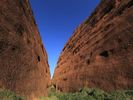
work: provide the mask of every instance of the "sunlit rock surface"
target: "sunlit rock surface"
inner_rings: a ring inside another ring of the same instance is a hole
[[[101,0],[101,2],[95,10],[88,19],[83,22],[75,31],[72,36],[66,44],[59,58],[57,65],[52,82],[56,89],[65,92],[71,92],[78,91],[80,88],[87,87],[99,88],[104,90],[109,91],[117,89],[133,89],[133,0]]]
[[[0,88],[8,89],[14,92],[23,96],[25,96],[31,100],[32,100],[37,97],[42,96],[47,94],[47,90],[50,80],[50,75],[48,61],[46,52],[43,46],[42,41],[35,22],[32,11],[30,7],[29,2],[28,0],[0,0]]]

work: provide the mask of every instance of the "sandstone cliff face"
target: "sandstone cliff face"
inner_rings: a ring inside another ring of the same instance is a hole
[[[89,18],[78,27],[75,31],[72,36],[66,44],[59,58],[53,79],[53,83],[58,90],[65,92],[72,92],[77,91],[81,88],[85,87],[94,88],[100,88],[109,91],[117,89],[133,89],[133,34],[133,0],[102,0],[98,7],[96,9]]]
[[[50,75],[48,62],[47,55],[42,43],[36,24],[28,0],[0,0],[0,88],[9,89],[23,96],[27,96],[30,100],[34,100],[30,98],[38,97],[44,95],[46,95],[48,86],[50,81]]]

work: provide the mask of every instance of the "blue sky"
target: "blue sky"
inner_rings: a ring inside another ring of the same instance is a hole
[[[48,55],[48,58],[50,67],[51,75],[53,75],[56,64],[58,60],[58,58],[65,44],[72,34],[76,27],[84,21],[93,11],[96,6],[99,2],[101,0],[30,0],[31,6],[34,13],[34,16],[42,39]]]

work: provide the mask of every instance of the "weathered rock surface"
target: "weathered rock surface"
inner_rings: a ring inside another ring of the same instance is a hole
[[[33,98],[41,96],[46,95],[48,86],[50,81],[50,75],[48,61],[46,52],[43,46],[42,41],[39,34],[36,23],[35,22],[28,0],[0,0],[0,88],[9,89],[23,96],[27,96],[30,100],[33,100]]]
[[[72,92],[77,91],[81,88],[86,87],[100,88],[109,91],[117,89],[133,89],[133,0],[102,0],[98,7],[96,9],[89,18],[78,27],[75,31],[72,36],[66,44],[59,58],[53,79],[53,83],[56,87],[59,90],[65,92]]]

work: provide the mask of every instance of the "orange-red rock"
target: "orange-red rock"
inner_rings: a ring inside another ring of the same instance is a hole
[[[32,100],[37,97],[42,96],[47,94],[47,88],[49,84],[50,80],[50,75],[48,61],[46,52],[43,46],[42,41],[35,22],[32,11],[30,7],[29,2],[28,0],[0,0],[0,88],[8,89],[23,96],[25,96],[29,98],[29,100]]]
[[[96,9],[88,19],[80,25],[79,26],[75,31],[72,36],[66,44],[59,58],[52,82],[58,90],[65,92],[72,92],[77,91],[81,88],[85,87],[94,88],[99,88],[108,91],[119,89],[133,89],[133,0],[120,0],[117,2],[118,0],[102,0],[98,7]]]

